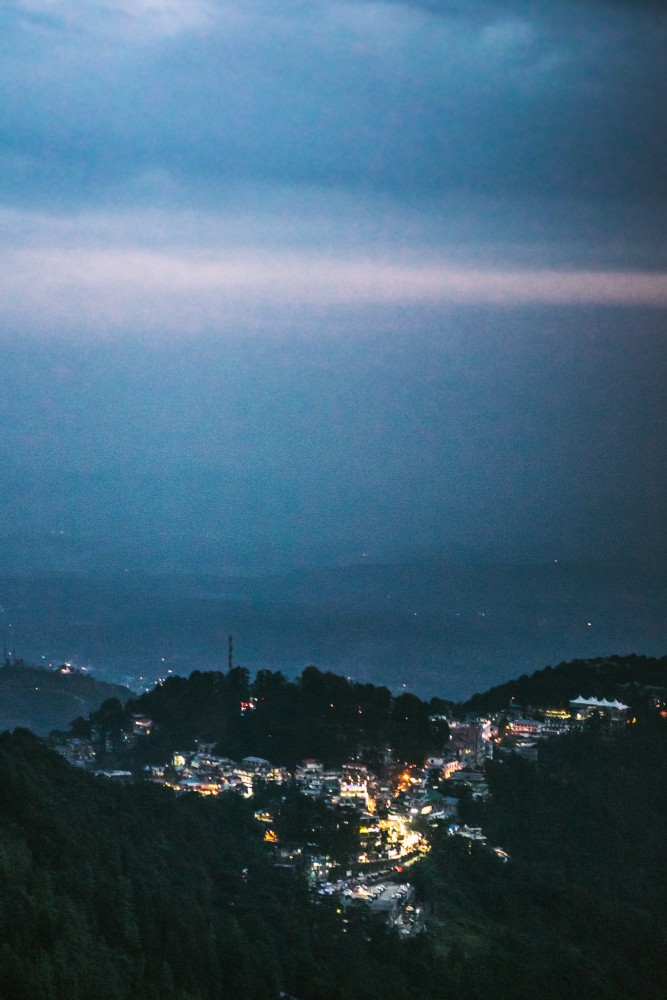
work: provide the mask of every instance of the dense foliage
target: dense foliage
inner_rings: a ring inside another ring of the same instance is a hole
[[[511,757],[489,767],[490,802],[462,801],[465,821],[482,826],[490,842],[510,852],[507,864],[483,847],[449,835],[445,826],[428,828],[433,851],[410,872],[428,912],[426,934],[401,942],[363,910],[313,900],[299,872],[278,868],[253,816],[255,805],[231,794],[210,800],[147,785],[122,786],[74,769],[25,729],[0,735],[0,1000],[279,1000],[281,993],[302,1000],[484,1000],[491,995],[513,1000],[536,994],[554,1000],[662,1000],[667,988],[662,956],[666,950],[667,721],[655,713],[615,734],[594,728],[545,743],[536,766]],[[314,753],[336,763],[357,747],[392,740],[412,755],[446,734],[426,727],[432,705],[308,668],[295,683],[264,671],[251,684],[244,670],[172,679],[126,707],[113,698],[78,726],[110,737],[126,726],[133,712],[145,712],[160,722],[157,735],[137,742],[158,755],[170,744],[191,745],[194,738],[217,740],[224,753],[261,753],[285,764]],[[284,842],[313,842],[334,855],[347,852],[346,829],[320,805],[286,788],[281,795],[275,826]],[[257,707],[240,712],[240,704],[252,698]],[[651,661],[650,670],[661,671],[663,661]]]
[[[501,711],[513,702],[522,706],[567,707],[570,699],[580,696],[618,698],[640,711],[654,690],[667,690],[667,657],[655,658],[635,654],[573,661],[552,667],[548,666],[530,675],[523,675],[474,696],[458,707],[460,711],[477,713]]]
[[[236,997],[278,999],[281,990],[301,1000],[447,1000],[462,995],[474,1000],[494,995],[509,1000],[535,994],[557,1000],[659,1000],[667,988],[661,957],[667,947],[664,836],[667,806],[666,732],[657,719],[655,727],[636,727],[615,739],[591,732],[547,743],[536,768],[516,759],[494,766],[490,775],[493,797],[489,805],[468,804],[468,821],[480,821],[492,840],[510,851],[510,863],[447,834],[446,828],[432,829],[433,851],[413,874],[429,912],[426,935],[401,943],[359,911],[336,912],[336,904],[314,904],[298,874],[276,869],[252,819],[252,805],[231,795],[217,800],[175,796],[152,786],[120,786],[73,769],[25,730],[0,736],[0,1000],[218,1000]],[[286,815],[294,830],[317,819],[312,808],[301,817],[297,800]]]
[[[72,768],[25,730],[0,736],[0,997],[4,1000],[218,1000],[222,998],[276,1000],[283,989],[303,1000],[411,998],[408,982],[413,976],[428,985],[423,946],[407,954],[388,946],[384,935],[358,921],[343,925],[333,906],[313,905],[300,878],[274,867],[252,819],[252,807],[234,796],[213,801],[191,796],[177,798],[162,789],[145,786],[122,787]]]
[[[247,755],[263,756],[275,763],[292,766],[303,758],[314,757],[334,766],[360,753],[370,762],[388,747],[399,761],[422,763],[427,754],[441,749],[449,734],[445,723],[429,720],[433,707],[410,693],[393,696],[387,688],[351,682],[342,677],[308,666],[296,681],[289,681],[280,673],[261,669],[251,683],[247,670],[238,667],[226,673],[194,671],[189,678],[172,677],[124,707],[117,701],[102,706],[86,724],[80,719],[76,731],[83,735],[94,730],[100,735],[116,735],[124,727],[129,728],[132,714],[146,713],[157,725],[154,734],[143,741],[141,748],[146,759],[162,760],[175,749],[190,750],[197,739],[214,743],[221,754],[237,759]]]
[[[535,994],[545,997],[596,1000],[658,999],[667,995],[667,973],[663,962],[655,960],[667,950],[667,857],[664,838],[667,827],[667,725],[657,719],[652,726],[634,727],[614,738],[592,731],[552,740],[541,748],[538,767],[515,757],[493,765],[488,776],[493,796],[487,804],[468,803],[465,816],[470,824],[481,824],[491,844],[499,844],[510,853],[511,861],[500,865],[493,854],[440,832],[435,838],[434,850],[416,876],[432,908],[432,931],[439,929],[441,944],[459,970],[466,997],[485,996],[485,989],[507,999]],[[471,977],[471,959],[478,957]]]

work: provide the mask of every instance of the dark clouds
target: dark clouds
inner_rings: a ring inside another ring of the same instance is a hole
[[[282,305],[281,328],[297,321],[299,310],[351,304],[452,301],[615,301],[664,303],[666,293],[656,275],[664,267],[667,143],[664,18],[612,4],[489,4],[312,3],[96,0],[18,0],[3,8],[0,41],[0,211],[2,215],[0,317],[11,332],[83,330],[228,330],[242,324],[266,328]],[[534,267],[566,272],[535,275]]]
[[[664,18],[620,4],[369,4],[363,3],[136,5],[108,3],[58,4],[16,4],[6,12],[0,92],[4,103],[2,134],[5,197],[42,198],[47,204],[115,197],[132,180],[165,197],[158,178],[170,178],[184,197],[216,198],[230,181],[382,188],[412,199],[428,192],[523,193],[645,198],[665,196],[667,143]]]

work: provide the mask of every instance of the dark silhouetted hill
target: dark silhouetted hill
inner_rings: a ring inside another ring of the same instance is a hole
[[[667,689],[667,657],[655,658],[635,654],[624,656],[612,656],[561,663],[555,667],[548,666],[530,675],[525,675],[496,686],[474,696],[458,707],[463,712],[499,711],[513,703],[525,706],[566,708],[570,700],[579,696],[617,698],[630,706],[639,708],[653,695]]]
[[[0,730],[22,727],[29,729],[38,735],[44,736],[55,729],[66,729],[75,717],[87,715],[99,707],[102,702],[113,696],[125,702],[133,693],[127,688],[98,680],[91,675],[67,668],[47,669],[30,666],[19,661],[15,663],[6,663],[0,670]]]

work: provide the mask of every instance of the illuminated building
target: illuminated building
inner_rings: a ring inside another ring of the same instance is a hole
[[[625,722],[629,706],[622,704],[618,700],[610,701],[606,699],[586,698],[580,696],[570,701],[572,721],[576,723],[582,723],[595,716],[613,724],[621,724]]]

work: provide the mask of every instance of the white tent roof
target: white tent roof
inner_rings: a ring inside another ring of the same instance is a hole
[[[581,695],[576,698],[571,700],[570,705],[576,705],[606,708],[612,708],[620,711],[627,710],[629,706],[623,704],[618,701],[619,700],[609,701],[607,699],[585,698]]]

